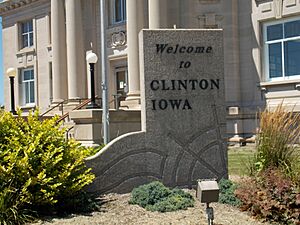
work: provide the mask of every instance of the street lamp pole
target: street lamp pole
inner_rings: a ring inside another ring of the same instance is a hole
[[[10,112],[14,115],[17,115],[15,108],[15,104],[14,89],[14,79],[16,75],[16,69],[14,68],[9,68],[7,71],[7,76],[9,77],[10,81],[11,98],[11,108]]]
[[[106,51],[107,53],[106,44],[106,30],[105,23],[106,19],[105,14],[105,0],[100,0],[100,17],[101,24],[100,22],[101,38],[101,59],[102,79],[102,117],[103,131],[104,135],[103,136],[104,144],[108,143],[110,138],[109,135],[109,109],[108,100],[107,79],[107,56]]]
[[[94,76],[95,64],[98,60],[98,58],[96,54],[92,52],[91,52],[87,55],[86,59],[89,65],[90,69],[90,74],[91,80],[90,78],[91,86],[91,101],[87,107],[85,108],[89,109],[100,108],[96,103],[95,98],[95,85]]]

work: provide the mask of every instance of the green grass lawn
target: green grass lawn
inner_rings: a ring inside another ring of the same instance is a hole
[[[246,145],[248,146],[238,147],[228,147],[228,165],[229,175],[240,175],[238,176],[246,175],[248,174],[247,169],[249,165],[250,160],[253,159],[256,150],[255,149],[255,145]],[[299,168],[300,166],[300,147],[296,148],[294,153],[296,157],[298,160]]]
[[[229,147],[228,150],[228,165],[229,175],[246,175],[247,173],[247,166],[249,165],[249,161],[253,158],[255,151],[255,146],[253,145],[249,146],[237,147]]]

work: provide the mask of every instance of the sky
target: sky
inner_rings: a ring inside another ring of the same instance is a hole
[[[0,105],[3,105],[4,103],[4,99],[3,82],[3,62],[2,45],[2,19],[0,16]]]

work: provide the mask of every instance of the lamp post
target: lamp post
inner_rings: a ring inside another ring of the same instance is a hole
[[[88,109],[101,108],[96,104],[95,99],[95,86],[94,75],[95,63],[97,63],[98,59],[97,55],[95,53],[91,52],[87,54],[86,58],[87,62],[89,65],[90,69],[90,73],[91,79],[90,78],[91,90],[91,101],[87,106],[86,108]]]
[[[103,138],[105,146],[109,141],[110,140],[109,123],[109,114],[108,93],[108,85],[107,62],[107,56],[106,35],[106,10],[105,0],[100,0],[100,22],[101,20],[100,26],[101,36],[100,34],[101,46],[101,61],[102,93],[102,110],[103,110],[102,114],[103,134]]]
[[[10,112],[14,115],[16,115],[17,114],[15,108],[14,90],[14,79],[16,76],[17,71],[16,70],[15,68],[8,68],[6,72],[6,73],[10,80],[11,97],[11,110]]]

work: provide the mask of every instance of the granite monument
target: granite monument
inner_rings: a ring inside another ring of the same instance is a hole
[[[223,30],[142,30],[140,34],[140,76],[142,111],[142,131],[125,134],[115,139],[94,156],[88,158],[86,162],[96,175],[96,179],[90,187],[90,191],[102,193],[107,192],[127,192],[139,185],[158,179],[168,186],[191,187],[196,184],[196,179],[214,178],[218,179],[228,176],[227,169],[227,148],[225,138],[225,108],[223,52]]]

